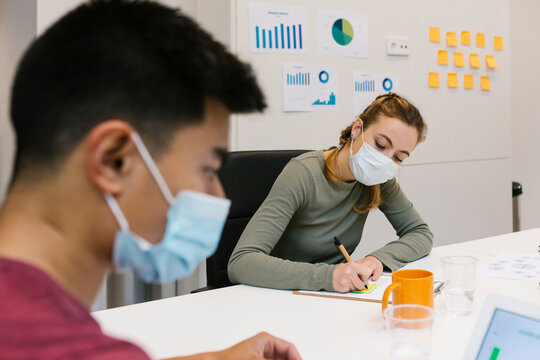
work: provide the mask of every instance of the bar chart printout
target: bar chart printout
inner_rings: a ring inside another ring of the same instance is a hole
[[[306,26],[307,21],[306,8],[299,6],[292,6],[265,4],[249,4],[250,48],[252,53],[306,53],[306,47],[307,31]]]
[[[366,107],[370,105],[373,100],[379,95],[390,92],[395,92],[399,90],[399,80],[396,75],[385,73],[371,73],[353,72],[353,115],[357,116],[363,112]]]
[[[335,110],[337,103],[337,70],[335,66],[327,65],[301,64],[283,64],[283,91],[284,111],[288,112],[293,111],[328,111]]]

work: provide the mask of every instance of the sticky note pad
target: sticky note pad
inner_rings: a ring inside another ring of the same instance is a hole
[[[464,62],[464,58],[463,53],[459,52],[454,52],[454,66],[459,67],[464,67],[465,63]]]
[[[464,45],[470,45],[471,43],[471,39],[470,32],[468,31],[462,31],[461,34],[461,44]]]
[[[490,80],[488,76],[481,76],[481,89],[487,91],[491,89],[490,82]]]
[[[499,36],[495,36],[494,39],[494,50],[503,50],[503,41],[502,37]]]
[[[481,64],[480,63],[479,55],[477,54],[470,54],[470,67],[473,68],[479,68]]]
[[[430,72],[428,81],[429,87],[436,88],[440,87],[439,82],[439,74],[437,73]]]
[[[448,63],[448,58],[447,51],[445,50],[439,50],[438,53],[438,64],[443,65],[447,65]]]
[[[473,75],[465,74],[464,77],[464,88],[467,89],[473,89],[474,87]]]
[[[458,81],[457,74],[455,73],[448,73],[448,87],[451,88],[457,88],[458,86]]]
[[[486,63],[489,69],[490,68],[497,68],[497,66],[498,66],[494,56],[490,55],[486,55]]]
[[[458,40],[455,32],[447,32],[447,45],[450,46],[457,46],[458,44]]]
[[[376,287],[377,289],[378,283],[370,283],[367,285],[368,289],[365,289],[357,291],[351,291],[352,293],[361,294],[368,294],[372,292]]]
[[[429,29],[430,37],[430,41],[433,42],[440,42],[440,29],[437,27],[430,27]]]
[[[483,33],[477,33],[476,36],[476,46],[479,47],[485,47],[485,34]]]

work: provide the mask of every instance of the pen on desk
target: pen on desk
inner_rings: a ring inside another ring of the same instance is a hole
[[[340,250],[347,263],[351,263],[353,262],[344,246],[341,242],[337,237],[334,237],[334,243],[336,247]],[[366,280],[365,284],[364,289],[368,290],[367,282]]]

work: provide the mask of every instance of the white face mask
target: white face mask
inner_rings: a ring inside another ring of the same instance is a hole
[[[365,141],[363,137],[363,125],[362,128],[362,136],[363,144],[357,153],[353,155],[352,151],[354,140],[351,136],[351,141],[349,163],[351,170],[357,181],[367,186],[372,186],[386,182],[394,177],[396,172],[399,167],[395,162],[374,148]]]

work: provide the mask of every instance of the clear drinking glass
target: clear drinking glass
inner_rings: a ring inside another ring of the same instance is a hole
[[[472,310],[476,280],[476,272],[478,259],[470,256],[449,256],[441,258],[443,267],[446,296],[446,305],[449,313],[456,316],[465,316],[471,314]]]
[[[388,307],[384,312],[389,338],[389,349],[391,359],[400,360],[424,360],[429,358],[431,343],[431,336],[433,321],[433,309],[427,306],[411,304],[405,304]]]

